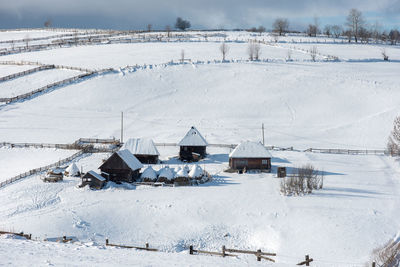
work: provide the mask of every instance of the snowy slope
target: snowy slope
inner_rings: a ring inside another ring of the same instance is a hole
[[[75,236],[82,241],[94,241],[103,245],[105,238],[124,244],[143,244],[147,242],[163,251],[176,252],[187,251],[189,244],[202,249],[219,250],[222,245],[238,248],[261,249],[278,253],[277,262],[289,264],[310,252],[319,266],[331,266],[323,263],[341,262],[361,264],[367,260],[372,249],[393,237],[398,231],[400,224],[396,219],[398,213],[400,181],[394,173],[396,163],[392,159],[376,156],[350,156],[289,152],[274,152],[273,169],[280,165],[290,166],[289,172],[296,166],[311,162],[325,172],[324,189],[304,197],[285,197],[279,194],[279,181],[274,174],[228,174],[220,172],[227,167],[227,150],[210,150],[212,155],[203,165],[215,178],[213,182],[200,187],[156,188],[112,185],[101,192],[75,188],[79,181],[75,178],[66,178],[62,184],[44,184],[37,176],[2,190],[0,213],[0,228],[32,233],[35,238],[55,237],[64,235]],[[218,162],[224,154],[223,165]],[[96,154],[93,163],[100,158]],[[355,266],[350,263],[339,266]],[[84,158],[83,163],[91,159]]]
[[[197,126],[209,143],[229,143],[236,144],[243,140],[261,141],[261,123],[265,123],[267,144],[302,148],[317,147],[338,148],[383,149],[392,126],[393,119],[399,112],[399,94],[397,78],[397,63],[374,63],[373,67],[368,63],[265,63],[239,64],[224,64],[172,66],[134,72],[123,75],[113,74],[98,77],[60,89],[25,102],[2,107],[0,140],[20,142],[50,142],[69,143],[81,137],[108,137],[120,135],[120,112],[124,110],[125,136],[145,136],[159,142],[178,142],[192,124]],[[20,129],[30,128],[30,135],[26,136]]]

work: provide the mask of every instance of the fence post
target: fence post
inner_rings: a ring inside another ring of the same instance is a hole
[[[226,255],[225,249],[226,251],[225,245],[223,245],[222,248],[222,257],[225,257]]]
[[[372,262],[372,267],[376,267],[376,263],[374,262]]]
[[[193,248],[192,244],[189,248],[189,251],[190,255],[193,255]]]
[[[108,246],[109,242],[108,238],[107,240],[106,238],[106,246]]]
[[[256,253],[257,259],[257,261],[261,261],[261,249],[260,249],[258,250],[257,251],[257,255]]]

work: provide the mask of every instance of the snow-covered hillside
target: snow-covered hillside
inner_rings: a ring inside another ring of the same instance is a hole
[[[2,56],[1,61],[22,60],[94,69],[113,68],[119,70],[100,74],[34,96],[24,101],[0,104],[0,142],[71,143],[81,137],[102,138],[120,138],[121,110],[124,114],[124,138],[151,138],[157,143],[177,143],[194,124],[210,144],[236,144],[245,140],[262,141],[261,125],[265,124],[265,144],[302,150],[311,148],[384,149],[395,117],[400,114],[399,56],[397,47],[386,47],[393,61],[383,62],[380,58],[381,45],[352,45],[330,42],[324,43],[315,38],[287,36],[274,43],[270,35],[257,35],[244,32],[219,32],[206,40],[199,31],[182,41],[78,46]],[[361,266],[368,261],[372,250],[399,234],[400,223],[397,219],[400,205],[399,163],[394,157],[371,155],[339,155],[292,151],[272,151],[272,173],[240,174],[226,173],[230,149],[212,147],[200,165],[214,177],[212,182],[192,187],[151,187],[109,183],[104,190],[93,191],[87,188],[78,188],[79,178],[66,178],[60,183],[43,183],[37,174],[0,189],[0,230],[32,233],[35,239],[74,236],[83,243],[77,245],[7,239],[0,239],[0,258],[13,265],[92,265],[130,264],[158,266],[258,265],[254,257],[222,258],[187,255],[189,245],[206,250],[220,250],[222,245],[233,248],[277,252],[276,266],[293,266],[309,254],[313,257],[315,266]],[[0,149],[0,181],[71,155],[77,151],[10,147]],[[298,167],[310,163],[325,174],[324,188],[304,197],[285,197],[280,194],[280,180],[276,178],[276,167],[286,166],[290,174]],[[6,98],[79,73],[65,70],[47,70],[0,83],[0,96]],[[110,153],[84,154],[74,161],[83,171],[96,170]],[[179,147],[159,146],[161,164],[155,166],[156,171],[165,165],[173,167],[184,166],[177,158]],[[163,252],[156,254],[104,247],[106,237],[115,243],[131,245],[149,243]],[[261,44],[263,61],[248,62],[247,39],[272,41],[269,45]],[[309,53],[302,50],[316,45],[321,53],[339,57],[340,61],[327,63],[322,56],[312,63]],[[228,61],[222,63],[219,46],[225,38],[230,39]],[[0,65],[0,74],[8,75],[29,68]],[[180,60],[182,48],[192,63],[178,64],[161,64]],[[18,257],[18,251],[28,251],[37,256]],[[289,49],[294,49],[291,61],[286,61]],[[13,37],[0,33],[1,41]],[[264,261],[258,264],[273,264]]]

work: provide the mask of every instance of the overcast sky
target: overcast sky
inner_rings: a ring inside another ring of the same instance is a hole
[[[274,19],[278,17],[288,18],[292,29],[301,30],[303,26],[313,21],[314,17],[318,17],[321,25],[330,24],[343,24],[349,9],[356,8],[363,12],[364,17],[372,24],[378,21],[386,28],[400,28],[400,0],[196,0],[62,0],[0,0],[0,28],[37,27],[42,27],[45,20],[51,19],[54,27],[106,28],[119,29],[144,29],[147,24],[152,24],[154,28],[164,29],[167,24],[173,26],[177,16],[181,17],[190,21],[193,28],[223,28],[227,29],[238,28],[244,28],[263,25],[269,30]]]

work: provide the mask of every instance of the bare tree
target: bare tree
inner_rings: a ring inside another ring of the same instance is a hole
[[[274,22],[272,26],[273,27],[273,31],[279,34],[279,36],[281,36],[286,32],[287,32],[289,27],[289,23],[287,19],[281,18],[277,18]]]
[[[48,28],[51,27],[52,23],[53,22],[49,19],[44,22],[44,27]]]
[[[248,45],[248,52],[249,58],[251,61],[255,60],[259,60],[261,53],[261,49],[260,44],[255,41],[250,41]]]
[[[334,38],[339,38],[342,32],[343,31],[341,26],[339,25],[333,25],[331,29],[333,34],[336,37]]]
[[[171,29],[170,25],[167,25],[165,28],[166,33],[167,31],[167,37],[169,38],[170,37]]]
[[[398,267],[400,264],[400,242],[398,241],[390,240],[390,241],[381,247],[374,250],[373,253],[373,261],[378,265],[376,266],[393,267]]]
[[[29,34],[27,34],[24,39],[25,45],[27,50],[29,47],[30,38]]]
[[[223,42],[220,47],[220,51],[222,55],[223,60],[222,58],[222,60],[225,61],[227,53],[228,53],[229,49],[228,45],[224,42]]]
[[[263,32],[266,32],[266,28],[262,26],[259,26],[257,29],[257,31],[260,35],[261,36]]]
[[[400,151],[400,116],[397,116],[394,121],[393,129],[389,137],[387,147],[391,155],[398,155]]]
[[[310,50],[310,55],[313,62],[317,61],[316,60],[316,58],[318,51],[316,46],[313,46]]]
[[[312,37],[316,37],[317,33],[317,27],[315,25],[311,24],[309,24],[307,29],[306,32],[308,36]]]
[[[359,36],[361,40],[361,43],[366,43],[366,45],[369,41],[369,40],[371,37],[372,36],[370,31],[364,27],[360,27],[359,32]]]
[[[191,23],[189,21],[185,20],[181,19],[183,18],[178,17],[176,21],[175,28],[182,30],[186,30],[186,29],[191,27]]]
[[[147,31],[150,32],[152,31],[152,24],[148,24],[147,27]]]
[[[347,30],[342,33],[347,37],[349,43],[350,43],[352,38],[353,34],[351,30]]]
[[[354,8],[350,10],[348,15],[346,19],[346,24],[349,28],[350,32],[351,31],[356,43],[358,42],[359,33],[360,29],[364,24],[365,23],[361,12],[358,10]]]
[[[332,26],[330,25],[325,25],[324,30],[324,34],[329,38],[332,34]]]
[[[249,42],[247,50],[249,56],[249,60],[253,61],[254,59],[254,46],[253,42]]]
[[[381,24],[380,23],[376,21],[371,27],[371,32],[373,39],[374,37],[375,42],[378,42],[381,36],[382,28]]]
[[[391,30],[389,34],[390,44],[392,45],[396,45],[397,43],[400,39],[400,32],[396,29],[392,29],[394,30]]]
[[[381,53],[384,60],[384,61],[388,61],[389,59],[389,57],[386,52],[386,49],[382,49]]]

